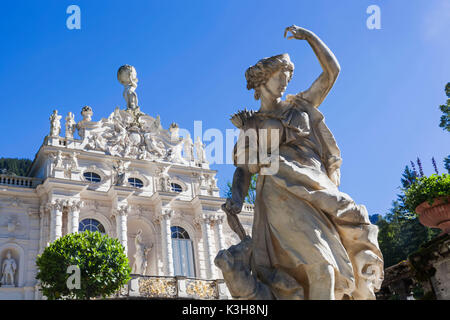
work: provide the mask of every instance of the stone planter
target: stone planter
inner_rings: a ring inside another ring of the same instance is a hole
[[[441,198],[435,199],[431,207],[428,202],[424,202],[417,207],[415,211],[419,216],[419,220],[424,226],[442,229],[444,233],[450,233],[450,197],[445,198]],[[447,202],[444,200],[447,199]]]

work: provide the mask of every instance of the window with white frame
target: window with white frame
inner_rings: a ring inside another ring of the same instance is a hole
[[[143,181],[137,178],[132,177],[128,179],[129,184],[133,187],[138,188],[142,188],[144,185]]]
[[[91,182],[96,183],[101,181],[101,179],[100,175],[94,172],[88,171],[89,172],[84,172],[83,175],[85,179],[86,180]]]
[[[92,219],[88,218],[90,219],[85,219],[80,222],[79,225],[79,232],[82,232],[87,230],[93,232],[97,231],[101,233],[102,234],[106,234],[104,226],[98,221],[94,219]]]
[[[193,245],[188,233],[184,228],[177,226],[171,226],[172,247],[172,251],[174,264],[174,271],[175,275],[190,277],[195,277],[195,272],[193,250]]]
[[[176,192],[181,193],[183,190],[182,186],[179,184],[175,183],[171,183],[171,190],[172,192]]]

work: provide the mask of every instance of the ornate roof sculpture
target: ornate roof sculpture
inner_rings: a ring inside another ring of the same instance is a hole
[[[92,121],[93,110],[88,106],[83,107],[81,113],[84,118],[75,125],[82,140],[79,149],[92,150],[103,152],[108,155],[144,160],[157,160],[189,165],[189,156],[186,160],[182,155],[183,144],[192,143],[190,139],[184,140],[178,134],[179,128],[176,123],[172,123],[168,131],[162,128],[159,116],[154,118],[140,111],[136,91],[138,79],[135,68],[129,65],[125,65],[119,68],[117,78],[124,87],[123,95],[127,106],[124,111],[117,106],[113,113],[107,118],[103,118],[97,122]],[[200,164],[205,163],[206,159],[196,159]],[[67,138],[73,138],[73,133],[69,131]],[[56,128],[58,124],[53,123],[51,128]],[[191,146],[183,146],[187,149]]]

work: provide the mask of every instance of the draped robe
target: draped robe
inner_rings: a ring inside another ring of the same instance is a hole
[[[375,299],[375,292],[380,288],[383,277],[383,259],[377,243],[378,228],[370,223],[365,206],[356,204],[350,196],[338,190],[340,175],[339,169],[341,162],[340,151],[332,134],[326,125],[322,113],[300,95],[288,96],[285,107],[270,113],[257,112],[247,120],[241,129],[280,129],[279,156],[279,169],[275,174],[267,175],[259,174],[257,181],[254,219],[252,233],[252,249],[251,268],[253,273],[270,287],[275,297],[283,299],[290,296],[283,288],[267,275],[279,270],[295,281],[305,290],[306,298],[311,284],[309,269],[331,266],[334,272],[334,280],[333,289],[337,299]],[[255,148],[247,143],[245,149]],[[236,147],[233,159],[237,158]]]

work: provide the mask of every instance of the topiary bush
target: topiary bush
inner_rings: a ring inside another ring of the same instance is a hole
[[[88,299],[99,296],[106,297],[115,293],[129,281],[131,269],[123,246],[118,240],[96,232],[85,231],[81,233],[68,234],[51,243],[36,260],[38,271],[36,278],[40,281],[41,290],[46,297],[51,300],[58,299]],[[68,280],[75,272],[68,272],[69,266],[78,266],[80,273],[79,288],[68,288]]]
[[[405,195],[404,203],[407,210],[411,212],[415,212],[415,209],[422,203],[426,201],[432,206],[434,200],[438,198],[450,196],[450,174],[445,174],[445,173],[441,175],[434,174],[428,177],[424,176],[419,178],[407,188],[403,190]]]

